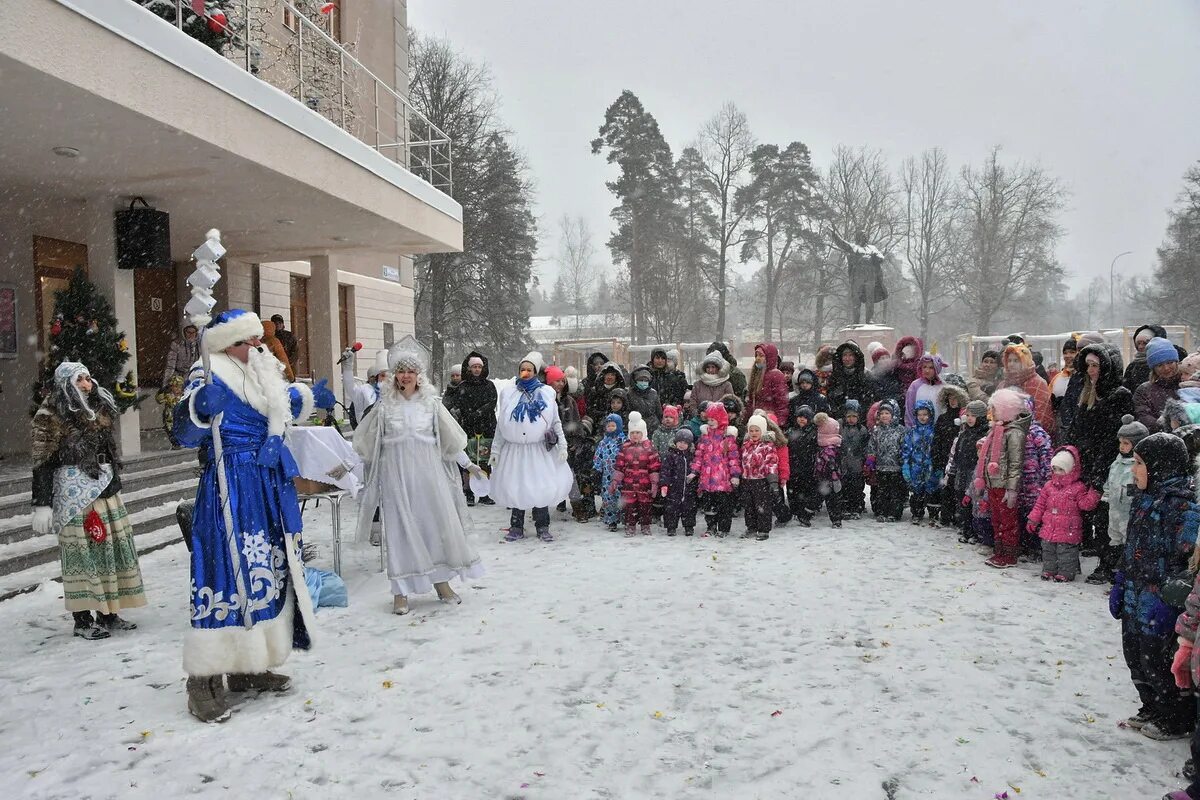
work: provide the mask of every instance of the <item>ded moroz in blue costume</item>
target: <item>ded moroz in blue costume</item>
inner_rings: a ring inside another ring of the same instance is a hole
[[[221,721],[229,716],[222,676],[229,674],[229,691],[260,690],[284,691],[291,686],[288,678],[268,671],[285,662],[293,647],[308,649],[312,641],[313,605],[305,584],[301,556],[301,517],[292,478],[299,472],[283,438],[289,426],[310,414],[314,406],[329,407],[334,399],[323,380],[313,387],[285,381],[280,363],[264,348],[257,347],[263,328],[256,314],[234,309],[219,314],[204,328],[204,344],[209,356],[210,381],[206,382],[202,362],[193,365],[184,395],[175,412],[174,433],[184,446],[203,448],[205,468],[199,484],[192,529],[190,628],[185,635],[183,661],[188,680],[189,711],[204,721]],[[219,427],[220,459],[215,448],[214,426]]]

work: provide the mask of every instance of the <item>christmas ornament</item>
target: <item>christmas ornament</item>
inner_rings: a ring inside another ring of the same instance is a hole
[[[55,319],[52,324],[50,330],[51,336],[57,336],[61,333],[63,328],[61,319]]]
[[[102,543],[106,541],[107,537],[107,531],[103,522],[97,511],[93,508],[86,517],[84,523],[84,529],[88,536],[96,543]]]
[[[215,33],[224,33],[227,27],[227,19],[226,15],[223,11],[217,10],[208,15],[207,20],[208,28]]]
[[[117,383],[114,388],[114,392],[117,397],[123,400],[132,400],[137,398],[136,381],[131,370],[126,375],[124,380]]]
[[[332,13],[332,12],[336,7],[336,2],[323,2],[320,7],[320,13],[327,15]]]
[[[128,352],[128,343],[126,338],[122,337],[118,343],[119,349],[123,352]]]
[[[89,335],[93,335],[99,332],[99,326],[97,320],[92,320],[86,332]]]

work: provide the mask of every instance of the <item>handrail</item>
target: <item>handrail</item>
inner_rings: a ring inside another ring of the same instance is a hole
[[[412,105],[407,98],[373,72],[290,1],[282,0],[271,9],[265,9],[250,0],[241,0],[240,19],[225,19],[221,53],[246,71],[288,93],[320,115],[443,192],[451,195],[453,186],[452,138]],[[176,27],[183,32],[186,15],[194,13],[188,0],[174,0]],[[296,26],[294,30],[284,25],[272,26],[272,10],[286,10]],[[277,48],[281,54],[275,62],[263,65],[263,55],[268,48]],[[354,77],[361,75],[373,85],[360,94]],[[370,120],[373,130],[363,132],[357,123]],[[263,36],[256,41],[252,15]],[[336,80],[329,74],[317,74],[324,67],[329,72],[337,70]],[[205,10],[203,17],[206,24],[214,17]],[[327,90],[337,98],[326,98],[321,89]],[[317,57],[306,58],[306,47]],[[294,65],[289,61],[294,48]]]

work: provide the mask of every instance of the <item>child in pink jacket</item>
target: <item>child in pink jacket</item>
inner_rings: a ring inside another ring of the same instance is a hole
[[[1042,579],[1063,582],[1074,581],[1080,570],[1080,548],[1083,524],[1082,513],[1096,509],[1100,499],[1100,493],[1082,483],[1079,453],[1073,445],[1056,450],[1051,462],[1051,477],[1043,487],[1028,519],[1028,527],[1032,532],[1039,529],[1043,558]]]
[[[737,440],[737,428],[731,425],[728,413],[720,403],[711,403],[705,410],[708,422],[697,445],[688,480],[697,482],[699,501],[704,512],[707,528],[705,536],[725,537],[729,534],[742,473],[741,456]]]

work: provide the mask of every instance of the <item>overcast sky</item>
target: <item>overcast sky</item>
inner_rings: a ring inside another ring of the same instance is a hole
[[[1077,275],[1107,274],[1113,256],[1128,249],[1117,271],[1149,273],[1184,171],[1200,157],[1200,1],[1059,0],[928,1],[838,0],[834,2],[679,0],[408,0],[410,24],[422,33],[446,37],[471,58],[490,63],[506,121],[535,176],[542,245],[541,279],[553,282],[558,218],[565,213],[587,217],[605,265],[613,197],[603,185],[611,170],[589,147],[609,104],[628,87],[656,118],[675,154],[694,139],[698,128],[728,99],[745,111],[759,142],[805,141],[823,168],[836,144],[877,146],[894,162],[933,146],[945,148],[953,165],[981,160],[993,144],[1002,145],[1005,158],[1038,161],[1062,178],[1072,192],[1059,251],[1063,265]]]

